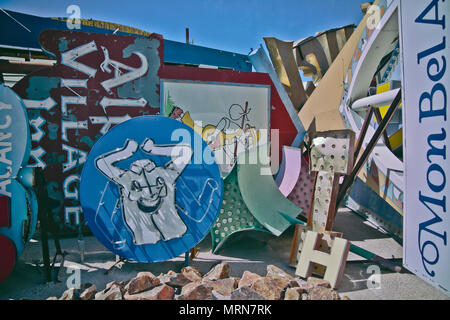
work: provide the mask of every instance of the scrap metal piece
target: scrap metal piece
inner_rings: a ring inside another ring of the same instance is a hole
[[[385,233],[387,233],[400,243],[403,236],[403,217],[384,199],[367,184],[358,177],[357,177],[344,200],[345,206],[350,209],[358,215],[367,220]]]
[[[309,173],[309,165],[306,161],[305,157],[302,157],[301,162],[301,170],[298,179],[294,188],[287,198],[296,205],[303,210],[301,215],[307,218],[309,214],[312,200],[313,193],[315,180],[315,173]]]
[[[223,247],[226,241],[232,234],[243,231],[251,230],[255,231],[270,232],[260,224],[256,218],[252,215],[243,198],[239,189],[237,173],[237,167],[235,166],[230,174],[229,174],[224,181],[224,196],[221,210],[215,223],[211,229],[212,247],[212,252],[215,253]]]
[[[350,247],[350,241],[337,237],[335,237],[331,246],[330,255],[324,252],[319,250],[320,244],[324,235],[313,231],[307,231],[305,239],[298,261],[297,268],[295,274],[304,278],[311,276],[313,269],[313,264],[316,263],[320,264],[326,267],[326,270],[324,274],[324,280],[329,281],[332,288],[337,288],[341,282],[345,267]]]
[[[399,33],[398,18],[398,14],[396,6],[392,5],[387,8],[386,0],[380,0],[380,9],[383,14],[376,28],[370,29],[367,25],[361,34],[354,52],[352,63],[345,66],[352,70],[347,78],[348,86],[348,94],[345,100],[347,105],[351,105],[353,101],[366,97],[368,89],[377,71],[382,59],[396,41]]]
[[[366,14],[345,44],[324,76],[317,87],[307,101],[298,114],[304,127],[308,129],[316,117],[316,130],[319,131],[345,129],[345,124],[339,109],[340,104],[345,92],[344,81],[347,74],[347,69],[352,59],[356,47],[362,33],[366,26],[368,15]],[[379,0],[375,0],[374,5],[378,4]]]
[[[270,74],[269,75],[272,81],[281,100],[285,107],[287,112],[289,115],[291,120],[298,132],[297,135],[291,145],[294,147],[299,147],[303,141],[306,131],[298,115],[296,110],[285,89],[272,66],[263,48],[261,46],[260,48],[250,53],[249,58],[254,67],[257,72]]]
[[[307,231],[312,231],[312,226],[304,226],[297,224],[296,227],[291,247],[289,262],[289,266],[296,268],[298,263],[298,259],[302,250],[306,235]],[[335,237],[342,238],[343,234],[342,232],[323,231],[323,236],[321,240],[320,245],[318,250],[329,254],[331,250],[332,244]],[[319,264],[314,263],[313,268],[313,274],[323,276],[325,272],[325,267]]]
[[[312,81],[308,81],[307,84],[306,88],[306,92],[308,99],[311,96],[314,91],[316,87]]]
[[[292,223],[283,217],[282,213],[294,219],[303,211],[290,201],[281,193],[276,184],[270,171],[270,160],[268,154],[268,145],[263,145],[241,154],[238,158],[238,180],[241,193],[246,204],[255,218],[266,228],[272,233],[277,236],[281,235]],[[255,164],[251,164],[253,160],[257,160]]]
[[[352,130],[341,130],[337,131],[317,132],[310,134],[310,171],[316,173],[315,185],[309,214],[307,228],[297,227],[292,246],[290,258],[290,264],[295,264],[295,258],[296,252],[300,252],[298,259],[296,274],[307,278],[314,270],[318,275],[323,273],[324,279],[329,281],[333,287],[337,287],[341,279],[350,245],[349,241],[335,237],[342,237],[341,233],[330,232],[333,225],[336,208],[336,200],[339,188],[339,177],[343,174],[349,174],[353,166],[355,135]],[[302,230],[307,232],[305,237]]]
[[[336,209],[336,202],[339,186],[339,177],[343,174],[345,175],[350,174],[353,167],[354,153],[355,135],[353,131],[349,130],[342,130],[338,131],[318,132],[311,134],[310,163],[310,171],[317,172],[313,197],[310,213],[308,219],[308,225],[312,226],[313,230],[321,232],[327,230],[331,230],[334,221],[334,217]]]
[[[331,229],[334,221],[335,210],[334,209],[334,205],[337,194],[337,190],[339,186],[339,180],[338,182],[339,175],[329,172],[320,171],[317,173],[311,209],[311,214],[308,221],[312,226],[314,231],[323,231]]]
[[[359,158],[355,166],[352,171],[344,180],[338,195],[336,206],[341,202],[345,195],[348,190],[356,178],[359,172],[362,167],[366,162],[368,157],[375,147],[377,142],[386,128],[393,115],[401,103],[401,99],[402,95],[400,90],[392,103],[383,119],[367,145],[363,153]]]
[[[354,159],[354,151],[355,133],[351,130],[340,130],[338,131],[317,132],[311,134],[310,166],[310,170],[314,172],[323,171],[341,174],[350,174]]]
[[[272,61],[272,63],[281,82],[284,86],[295,108],[298,110],[303,106],[307,99],[306,93],[296,64],[292,49],[293,45],[293,41],[282,41],[273,37],[265,37],[264,39]]]
[[[282,162],[276,177],[275,181],[281,192],[287,197],[292,191],[296,185],[298,181],[300,174],[302,166],[302,150],[298,148],[283,146],[282,151]]]
[[[314,83],[318,83],[323,77],[345,44],[352,34],[355,26],[353,25],[349,25],[342,27],[328,30],[318,33],[314,36],[298,40],[293,45],[293,50],[298,68],[302,70],[305,76],[312,76]]]
[[[398,28],[397,21],[399,1],[390,1],[382,0],[375,4],[380,10],[380,18],[376,28],[367,28],[361,35],[345,79],[346,94],[341,104],[340,110],[345,119],[347,127],[352,128],[360,137],[364,121],[364,116],[348,107],[363,102],[362,106],[374,96],[366,97],[372,83],[374,75],[380,84],[385,76],[389,77],[396,63],[396,47],[398,43]],[[376,143],[366,162],[362,167],[351,189],[346,205],[363,217],[367,217],[377,226],[387,231],[397,239],[402,238],[402,232],[404,185],[403,163],[397,156],[402,150],[395,150],[395,154],[382,143]],[[388,134],[398,133],[390,143],[394,147],[401,146],[399,127],[398,123],[389,125]],[[364,150],[370,145],[371,138],[375,133],[375,128],[369,126],[361,145]],[[386,83],[377,86],[377,93],[382,89],[397,89],[399,81],[392,80],[390,85]],[[380,109],[382,116],[386,110]],[[395,123],[396,116],[392,116]]]

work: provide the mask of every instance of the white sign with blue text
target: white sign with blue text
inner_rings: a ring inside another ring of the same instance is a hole
[[[450,224],[449,214],[450,188],[447,178],[450,174],[450,161],[447,155],[450,130],[447,107],[447,90],[450,83],[449,70],[447,64],[450,59],[449,40],[449,29],[450,1],[440,0],[401,0],[400,5],[401,46],[403,59],[403,113],[404,133],[403,142],[405,173],[405,192],[403,262],[405,267],[436,287],[450,295],[450,246],[449,242]]]

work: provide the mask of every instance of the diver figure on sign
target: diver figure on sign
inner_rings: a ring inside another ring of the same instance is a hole
[[[132,162],[128,170],[117,167],[116,163],[130,158],[137,152],[139,147],[137,142],[133,140],[127,140],[123,148],[100,156],[95,161],[97,169],[119,186],[124,220],[133,233],[135,245],[154,244],[161,240],[166,241],[183,236],[187,230],[187,227],[180,217],[176,209],[175,194],[176,181],[191,160],[193,152],[189,145],[155,145],[151,139],[146,139],[140,149],[149,154],[171,157],[170,161],[163,166],[158,166],[149,159],[142,159]]]

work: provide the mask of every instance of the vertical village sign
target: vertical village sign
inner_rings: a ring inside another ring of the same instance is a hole
[[[30,165],[43,168],[49,196],[52,201],[52,217],[56,219],[58,225],[74,229],[79,225],[81,217],[81,208],[79,200],[79,186],[81,169],[93,144],[113,126],[130,118],[142,115],[158,113],[159,109],[159,72],[163,62],[163,36],[152,34],[149,38],[68,31],[45,30],[41,33],[39,41],[44,49],[56,57],[57,63],[52,67],[41,70],[27,76],[15,85],[14,89],[26,103],[32,135],[32,147]]]

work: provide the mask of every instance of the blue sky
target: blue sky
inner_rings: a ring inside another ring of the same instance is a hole
[[[190,28],[190,38],[197,45],[246,54],[250,53],[250,48],[256,48],[263,43],[263,37],[272,36],[284,40],[297,40],[312,35],[320,31],[349,24],[358,24],[362,17],[360,5],[368,0],[207,0],[124,0],[120,1],[92,0],[75,1],[71,0],[52,1],[44,0],[0,0],[0,8],[46,17],[60,16],[67,17],[66,9],[70,5],[78,5],[81,10],[81,17],[107,21],[131,26],[151,32],[161,33],[165,39],[185,42],[185,27]]]

